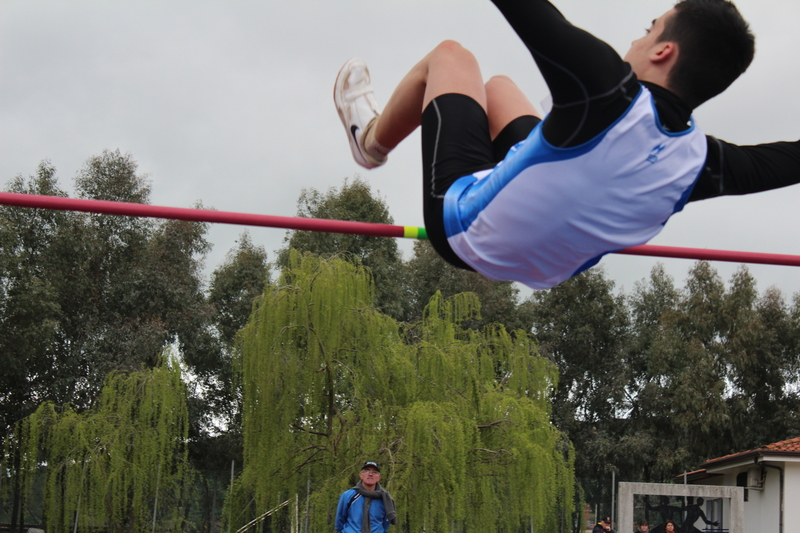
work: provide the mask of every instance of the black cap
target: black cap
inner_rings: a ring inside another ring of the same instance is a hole
[[[368,461],[362,466],[362,470],[366,469],[367,467],[371,467],[375,469],[379,472],[380,472],[380,468],[378,464],[377,463],[372,461]]]
[[[606,517],[603,521],[605,523],[609,523],[609,524],[611,523],[611,519],[610,517]]]

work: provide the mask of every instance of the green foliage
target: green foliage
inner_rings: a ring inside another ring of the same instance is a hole
[[[616,405],[623,399],[626,373],[623,358],[627,340],[628,315],[623,299],[613,294],[613,282],[606,279],[601,269],[592,269],[561,284],[553,289],[534,293],[528,305],[533,316],[533,333],[539,341],[542,354],[556,364],[560,373],[559,386],[554,397],[555,419],[558,426],[566,429],[577,423],[592,423],[617,417]]]
[[[10,435],[19,421],[32,414],[43,402],[52,402],[56,411],[69,404],[78,414],[93,405],[109,372],[134,372],[157,365],[164,346],[177,346],[194,385],[188,400],[191,416],[190,440],[193,459],[205,468],[229,468],[231,458],[241,463],[240,395],[233,381],[232,362],[236,333],[249,315],[253,298],[260,294],[268,280],[264,250],[252,244],[246,234],[212,277],[207,295],[201,261],[208,249],[205,224],[2,206],[0,210],[0,350],[3,354],[4,371],[0,373],[0,436]],[[75,179],[76,195],[82,198],[147,203],[150,197],[150,184],[130,155],[110,150],[88,160]],[[22,485],[31,481],[15,464],[25,456],[22,450],[10,450],[5,464],[9,467],[0,485],[14,492],[9,512],[0,512],[4,520],[17,521],[23,508]],[[59,186],[54,168],[45,160],[32,178],[16,178],[7,185],[10,192],[68,196]]]
[[[5,433],[17,421],[32,413],[36,407],[34,400],[61,378],[54,372],[52,359],[45,356],[49,346],[58,338],[58,321],[61,311],[56,287],[48,275],[48,251],[56,237],[55,231],[68,220],[69,214],[47,210],[26,210],[0,207],[0,351],[3,355],[4,370],[0,374],[0,427]],[[66,196],[58,187],[54,168],[46,161],[40,164],[36,176],[26,183],[20,178],[13,181],[10,187],[12,192]]]
[[[58,405],[69,403],[79,410],[88,406],[97,394],[107,373],[117,370],[132,371],[156,365],[162,348],[175,340],[185,354],[202,349],[210,314],[202,289],[200,257],[208,250],[204,224],[175,221],[157,223],[149,219],[7,207],[0,207],[0,348],[9,361],[9,373],[0,378],[0,397],[7,399],[0,408],[0,421],[5,432],[47,399]],[[131,157],[117,152],[106,152],[89,160],[76,178],[76,189],[81,198],[143,202],[148,201],[150,189]],[[28,180],[17,178],[8,185],[12,192],[67,196],[57,185],[54,167],[43,161],[36,175]]]
[[[526,308],[518,305],[518,289],[510,282],[501,282],[490,280],[474,272],[455,268],[440,258],[428,241],[415,241],[414,246],[414,255],[407,263],[409,296],[412,308],[409,317],[413,321],[419,320],[425,307],[431,298],[437,291],[447,298],[463,292],[470,292],[477,295],[481,303],[481,319],[467,325],[477,330],[488,324],[497,323],[502,324],[510,331],[529,328],[532,320]]]
[[[395,239],[390,239],[352,235],[294,231],[285,238],[286,246],[278,251],[276,265],[283,268],[288,265],[290,250],[295,249],[301,252],[310,252],[325,258],[338,257],[369,268],[375,280],[375,307],[395,319],[411,322],[419,321],[430,298],[439,290],[447,297],[464,292],[474,292],[481,300],[482,318],[472,320],[466,327],[477,329],[495,322],[503,324],[510,331],[526,328],[530,323],[530,318],[517,302],[518,291],[512,283],[491,281],[473,272],[455,268],[443,261],[426,241],[414,242],[414,256],[403,264]],[[341,220],[394,224],[385,202],[372,194],[369,184],[357,178],[352,183],[345,180],[341,189],[331,188],[324,194],[312,189],[304,189],[299,198],[297,216]]]
[[[270,280],[264,247],[255,246],[246,232],[241,235],[235,248],[229,251],[223,263],[212,273],[207,300],[211,308],[210,324],[214,326],[214,334],[207,349],[191,351],[185,358],[195,374],[196,390],[190,403],[195,437],[201,440],[216,439],[223,434],[240,441],[240,391],[234,377],[233,364],[237,333],[245,324],[251,312],[254,301],[262,292]],[[227,453],[203,453],[207,468],[212,463],[221,468],[232,459],[240,460],[241,442],[227,442]],[[201,447],[215,446],[208,442],[201,444],[197,441]]]
[[[208,529],[218,518],[218,512],[230,478],[230,466],[232,462],[240,466],[242,462],[241,406],[241,383],[234,371],[234,359],[238,348],[236,342],[237,334],[250,315],[254,300],[261,295],[269,281],[266,251],[261,247],[253,244],[247,232],[243,232],[233,250],[229,251],[223,263],[216,268],[211,276],[207,300],[211,307],[210,328],[212,334],[205,339],[208,343],[204,349],[191,351],[185,358],[193,373],[191,394],[188,401],[191,424],[189,453],[193,464],[205,474],[197,479],[202,501],[200,505],[203,515],[198,527]]]
[[[404,288],[405,281],[400,252],[394,239],[356,235],[300,231],[292,231],[284,238],[285,247],[279,250],[276,263],[280,268],[289,265],[290,251],[310,252],[326,258],[338,256],[354,263],[368,267],[375,279],[375,304],[378,310],[398,319],[404,318],[408,312]],[[385,201],[374,196],[368,183],[357,178],[351,182],[345,181],[340,190],[332,186],[325,195],[312,188],[303,190],[298,201],[297,216],[302,217],[390,224],[394,223]]]
[[[618,294],[601,269],[594,269],[519,305],[513,284],[494,282],[445,264],[426,242],[416,242],[411,260],[402,263],[395,240],[308,232],[292,232],[276,263],[286,268],[277,283],[270,280],[266,252],[244,235],[211,277],[205,293],[201,259],[209,247],[202,224],[0,206],[0,419],[5,435],[1,505],[16,524],[37,481],[38,448],[57,431],[66,437],[52,444],[66,460],[46,459],[60,477],[48,486],[48,520],[67,526],[81,480],[105,464],[94,456],[128,438],[120,420],[140,416],[121,405],[102,408],[97,397],[108,375],[106,396],[134,394],[125,378],[159,366],[164,346],[177,346],[193,385],[185,400],[189,415],[187,439],[191,460],[218,475],[204,496],[213,509],[213,490],[224,490],[231,461],[247,464],[227,505],[237,524],[296,494],[308,498],[315,530],[329,528],[337,496],[354,482],[360,461],[376,458],[388,466],[384,480],[399,502],[403,528],[506,531],[514,528],[559,529],[556,520],[571,508],[572,464],[581,477],[604,477],[614,469],[619,479],[661,481],[711,458],[800,435],[800,294],[787,303],[774,287],[760,296],[746,267],[725,283],[708,263],[696,263],[681,288],[658,266],[630,295]],[[80,198],[148,203],[152,189],[132,158],[117,151],[90,158],[74,181]],[[360,179],[324,193],[304,190],[297,207],[299,216],[392,223],[385,203]],[[64,196],[52,166],[44,160],[33,177],[12,179],[7,188],[12,192]],[[116,477],[84,487],[82,508],[100,488],[132,479],[121,467]],[[144,461],[157,478],[157,464],[130,451],[129,461]],[[115,527],[133,527],[131,515],[116,519]],[[171,487],[171,495],[180,499],[185,488]],[[297,256],[292,248],[318,256]],[[63,505],[52,499],[60,489]]]
[[[244,387],[243,427],[245,447],[244,468],[225,515],[231,512],[236,526],[310,487],[311,531],[330,531],[338,495],[354,483],[361,463],[368,458],[383,463],[383,484],[396,498],[402,530],[512,531],[533,526],[537,530],[557,530],[559,522],[572,511],[573,477],[571,447],[550,422],[550,394],[556,383],[556,369],[541,357],[525,335],[510,336],[501,325],[479,332],[463,328],[461,324],[477,318],[480,305],[475,295],[463,294],[446,300],[435,294],[424,313],[418,343],[408,345],[395,320],[374,310],[372,278],[367,270],[339,259],[326,260],[294,252],[279,281],[265,291],[243,333],[242,380]]]
[[[743,266],[732,278],[727,288],[711,265],[701,261],[692,268],[683,291],[677,288],[661,266],[654,267],[648,280],[638,283],[630,296],[611,294],[613,286],[596,268],[553,289],[536,294],[524,305],[532,307],[534,333],[541,343],[541,352],[560,368],[560,384],[554,399],[554,418],[559,428],[567,432],[576,449],[576,469],[580,478],[601,478],[614,469],[623,480],[665,481],[710,459],[800,435],[800,399],[796,393],[799,336],[797,302],[789,309],[776,289],[770,289],[759,299],[753,278]]]
[[[113,201],[119,201],[137,203],[148,203],[151,190],[150,185],[146,177],[137,174],[138,165],[133,160],[130,155],[124,155],[118,151],[105,151],[99,156],[93,156],[86,163],[76,178],[75,183],[80,198]],[[146,223],[146,220],[139,219],[138,221]]]
[[[254,245],[246,231],[237,242],[237,247],[229,252],[224,261],[212,274],[208,299],[215,308],[216,318],[214,322],[224,343],[231,348],[234,344],[236,335],[246,323],[252,309],[253,302],[263,291],[269,277],[266,252],[263,247]]]
[[[221,447],[239,457],[236,392],[231,386],[232,329],[249,315],[249,302],[238,304],[224,291],[239,292],[236,280],[219,284],[211,298],[205,295],[202,259],[208,248],[205,224],[21,208],[0,206],[0,350],[3,354],[5,371],[0,374],[0,423],[3,435],[11,433],[16,423],[32,413],[45,401],[53,402],[57,410],[68,404],[79,413],[94,404],[106,376],[114,371],[133,372],[157,366],[164,346],[175,346],[196,377],[197,386],[191,398],[193,457],[205,466],[212,464],[202,454],[225,459],[226,455],[212,452]],[[75,191],[80,198],[135,202],[149,202],[150,185],[130,155],[107,151],[88,160],[75,179]],[[67,196],[59,187],[54,168],[45,161],[30,179],[17,178],[7,185],[11,192]],[[208,442],[216,424],[234,428],[234,437],[221,446]],[[12,466],[4,486],[20,486],[22,472]],[[11,521],[24,509],[18,493],[12,503]],[[262,284],[238,294],[243,302],[261,292]],[[12,451],[10,456],[14,461],[22,452]],[[257,278],[263,284],[263,271]]]
[[[58,531],[73,530],[76,512],[81,529],[99,527],[114,531],[144,531],[152,524],[155,499],[159,497],[158,518],[161,530],[180,530],[179,510],[183,485],[188,477],[186,443],[188,423],[184,388],[178,368],[163,365],[151,370],[128,374],[116,373],[109,375],[95,408],[80,414],[68,407],[60,409],[50,402],[42,404],[35,413],[21,422],[6,441],[6,450],[23,449],[22,471],[28,472],[28,480],[36,470],[40,461],[47,465],[45,501],[45,520],[47,528]]]
[[[635,356],[641,362],[631,388],[635,394],[631,419],[633,430],[652,439],[651,477],[666,479],[705,460],[789,438],[793,421],[798,419],[798,398],[790,392],[792,376],[787,370],[797,362],[796,341],[798,330],[793,328],[787,308],[777,290],[769,290],[762,299],[758,298],[754,279],[744,267],[734,274],[727,289],[715,270],[706,262],[700,262],[691,270],[684,293],[677,293],[666,285],[663,272],[655,271],[649,284],[639,286],[633,298],[637,326],[643,329]],[[647,325],[648,319],[638,317],[653,315],[652,302],[661,301],[658,322]]]

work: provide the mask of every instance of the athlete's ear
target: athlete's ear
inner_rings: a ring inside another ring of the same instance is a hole
[[[650,55],[650,60],[655,63],[661,63],[677,57],[677,53],[678,51],[676,42],[671,41],[661,41],[652,48]]]

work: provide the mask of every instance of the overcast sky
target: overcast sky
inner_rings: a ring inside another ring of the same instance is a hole
[[[49,159],[56,168],[62,187],[72,192],[72,180],[87,159],[107,149],[130,153],[152,182],[152,204],[190,208],[196,201],[220,210],[293,216],[301,189],[340,187],[345,177],[363,176],[386,201],[397,225],[422,226],[419,137],[417,132],[391,154],[388,164],[374,171],[363,170],[352,161],[345,134],[332,103],[332,87],[337,70],[349,57],[362,57],[370,67],[379,105],[386,101],[397,82],[417,60],[444,39],[456,39],[476,54],[486,79],[495,74],[510,74],[536,104],[547,97],[547,90],[530,56],[489,0],[408,0],[120,1],[70,1],[0,0],[0,179],[4,185],[17,175],[32,176],[41,160]],[[800,77],[795,51],[800,47],[800,3],[795,0],[739,0],[737,4],[757,35],[757,53],[752,67],[725,93],[695,111],[697,122],[706,133],[740,144],[799,139]],[[689,204],[651,244],[800,255],[800,185],[775,192]],[[573,22],[610,43],[622,55],[654,18],[673,6],[670,0],[555,0],[556,6]],[[681,287],[692,261],[610,256],[603,260],[608,277],[627,292],[660,260]],[[787,298],[800,290],[800,269],[751,265],[760,292],[776,284]],[[206,261],[210,271],[219,264],[244,228],[216,224],[208,233],[214,248]],[[285,234],[283,230],[251,228],[249,235],[273,257]],[[727,282],[738,265],[713,264]],[[403,240],[401,247],[408,258],[412,243]]]

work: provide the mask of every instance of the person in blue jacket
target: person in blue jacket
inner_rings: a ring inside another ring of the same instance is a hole
[[[335,530],[339,533],[385,533],[389,528],[390,524],[396,524],[396,513],[394,501],[388,492],[383,489],[380,484],[380,466],[375,462],[370,461],[364,464],[360,473],[360,481],[352,488],[341,494],[337,508],[335,523]]]

